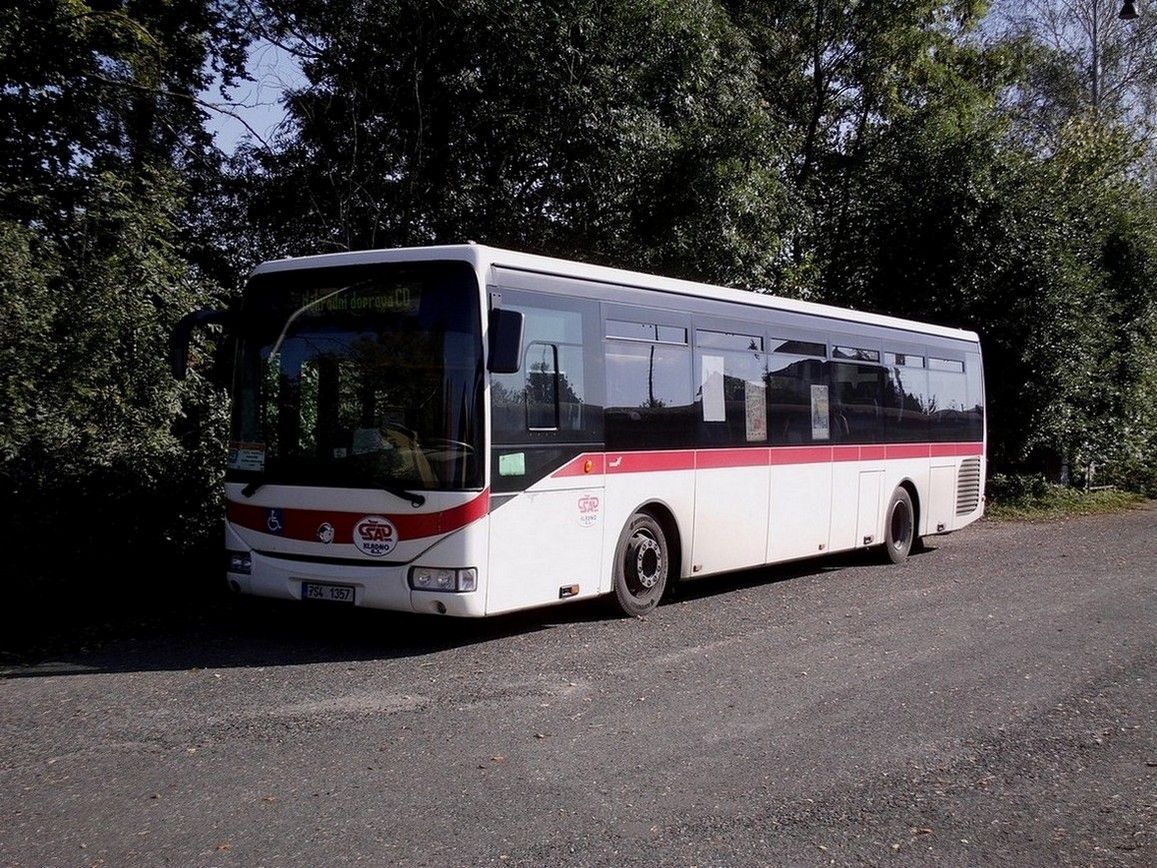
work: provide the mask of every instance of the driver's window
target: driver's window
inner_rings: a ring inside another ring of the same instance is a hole
[[[524,313],[524,360],[522,370],[512,374],[492,374],[491,383],[494,433],[497,442],[519,442],[530,432],[578,432],[584,429],[584,397],[586,389],[583,360],[583,314],[576,310],[563,310],[505,301],[502,307]]]

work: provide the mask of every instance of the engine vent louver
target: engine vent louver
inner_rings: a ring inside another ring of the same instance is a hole
[[[956,512],[958,516],[966,515],[974,511],[978,505],[980,494],[980,458],[969,458],[962,461],[958,473],[956,508]]]

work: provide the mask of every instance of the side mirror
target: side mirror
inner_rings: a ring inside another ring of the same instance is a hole
[[[200,309],[184,316],[173,329],[170,339],[170,363],[172,376],[178,380],[184,380],[187,374],[188,352],[192,331],[196,328],[204,325],[215,324],[229,325],[234,316],[227,310]]]
[[[499,308],[492,308],[489,313],[488,334],[488,370],[493,373],[505,374],[516,373],[522,367],[524,316],[521,312]]]

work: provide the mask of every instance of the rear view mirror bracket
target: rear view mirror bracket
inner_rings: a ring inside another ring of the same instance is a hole
[[[170,364],[172,376],[178,380],[186,379],[188,364],[188,352],[193,330],[202,326],[214,324],[229,325],[233,320],[233,315],[230,311],[217,309],[199,309],[181,318],[173,329],[170,340]]]

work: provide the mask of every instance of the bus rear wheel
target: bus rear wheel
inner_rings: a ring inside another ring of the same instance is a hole
[[[885,548],[891,562],[897,564],[903,563],[913,548],[915,537],[914,511],[910,495],[906,489],[900,487],[893,493],[885,515]]]
[[[646,513],[635,513],[624,528],[616,549],[614,567],[614,595],[618,608],[625,614],[632,617],[643,617],[655,608],[666,590],[670,568],[669,547],[661,526],[654,517]]]

